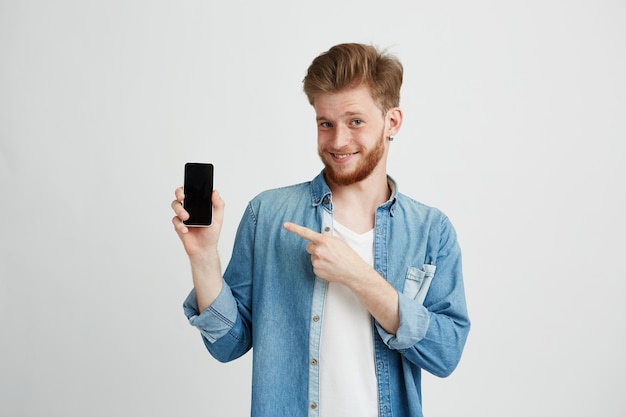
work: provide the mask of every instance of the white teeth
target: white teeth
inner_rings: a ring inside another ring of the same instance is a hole
[[[353,154],[333,154],[334,157],[338,159],[342,159],[346,158],[351,155]]]

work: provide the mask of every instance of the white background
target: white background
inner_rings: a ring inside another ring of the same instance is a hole
[[[406,65],[402,95],[405,123],[392,147],[389,170],[402,192],[445,211],[457,229],[463,250],[467,297],[473,325],[462,361],[454,374],[445,380],[426,375],[423,388],[426,417],[626,416],[626,324],[625,281],[626,3],[617,0],[545,1],[265,1],[70,1],[0,0],[0,416],[244,416],[249,414],[250,356],[222,365],[205,352],[198,332],[187,324],[180,306],[191,285],[187,260],[171,225],[173,190],[181,184],[185,161],[214,162],[217,187],[228,204],[221,251],[226,264],[238,222],[247,201],[266,188],[308,180],[319,172],[313,111],[301,90],[301,82],[310,60],[336,43],[357,41],[390,48]]]

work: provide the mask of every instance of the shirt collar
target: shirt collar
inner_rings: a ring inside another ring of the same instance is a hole
[[[312,206],[317,206],[323,204],[328,208],[332,210],[332,196],[331,191],[324,178],[324,172],[323,170],[311,181],[311,198]],[[392,177],[387,176],[389,186],[391,193],[389,200],[380,206],[380,208],[387,209],[393,214],[397,193],[397,183]]]
[[[324,177],[324,171],[322,170],[313,180],[311,183],[311,198],[313,206],[317,206],[323,203],[327,206],[330,206],[331,202],[331,193],[330,189],[327,184]]]

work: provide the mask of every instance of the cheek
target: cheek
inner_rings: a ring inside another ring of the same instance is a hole
[[[318,130],[317,139],[318,147],[323,147],[332,141],[332,136],[328,131],[324,131]]]
[[[317,141],[318,148],[321,149],[323,148],[326,141],[322,135],[318,134]]]

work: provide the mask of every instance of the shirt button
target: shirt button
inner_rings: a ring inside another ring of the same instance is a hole
[[[317,404],[316,403],[312,403],[311,405],[311,409],[315,409],[317,408]]]
[[[327,205],[331,202],[330,201],[329,199],[324,199],[324,204]]]
[[[318,322],[319,320],[319,316],[315,315],[313,318],[314,323],[315,322]]]
[[[317,364],[317,360],[316,359],[312,359],[311,362],[312,365],[316,365]]]
[[[330,232],[331,228],[330,230],[330,227],[326,226],[324,229],[325,232]]]

